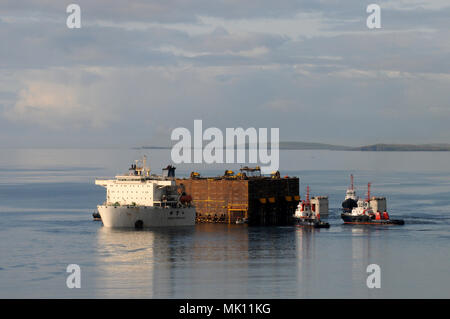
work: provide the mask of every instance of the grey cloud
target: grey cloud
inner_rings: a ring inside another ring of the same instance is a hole
[[[359,1],[264,1],[260,2],[174,1],[79,1],[85,23],[79,31],[65,28],[65,3],[45,1],[7,1],[1,3],[0,39],[7,44],[0,49],[0,114],[1,146],[10,143],[34,145],[120,145],[135,146],[148,143],[152,138],[157,144],[164,135],[167,142],[171,128],[179,126],[189,127],[197,117],[203,119],[206,126],[229,127],[280,127],[282,139],[357,143],[361,142],[427,140],[450,138],[447,122],[450,118],[449,105],[450,38],[448,34],[448,10],[388,8],[382,12],[383,30],[368,30],[365,26],[365,6]],[[224,27],[192,34],[187,28],[201,24],[197,18],[202,15],[227,19],[243,19],[250,25],[256,18],[292,19],[299,13],[320,13],[312,17],[319,20],[319,32],[296,38],[274,32],[262,23],[259,32],[243,30],[231,31]],[[139,28],[126,28],[127,22],[143,22]],[[52,121],[59,121],[65,128],[52,127]],[[416,30],[421,28],[429,28],[430,32]],[[118,22],[106,24],[99,20]],[[373,129],[367,129],[369,122]]]
[[[190,1],[180,0],[150,1],[142,0],[123,1],[119,0],[99,0],[95,1],[87,0],[78,0],[77,2],[88,19],[101,19],[115,21],[136,21],[169,23],[178,22],[196,22],[198,15],[209,15],[227,18],[270,17],[281,17],[292,16],[293,12],[301,8],[297,1],[286,1],[282,3],[266,0],[256,2],[231,0],[227,1],[192,0]],[[29,0],[23,1],[5,0],[0,6],[0,10],[8,14],[39,14],[59,16],[61,13],[65,14],[65,4],[61,2],[51,2],[43,0]]]
[[[134,0],[125,1],[119,0],[79,0],[75,2],[82,8],[83,16],[89,20],[107,20],[119,22],[127,21],[144,22],[177,23],[183,22],[196,23],[198,16],[210,16],[228,19],[275,18],[287,18],[294,17],[298,12],[305,13],[320,12],[330,19],[335,19],[336,21],[353,19],[363,19],[366,15],[365,9],[368,4],[359,0],[295,0],[273,1],[269,0],[249,1],[230,0],[226,1],[194,0],[166,0],[162,1]],[[0,5],[0,11],[7,15],[27,15],[37,17],[58,17],[65,20],[65,8],[68,4],[58,1],[34,0],[4,0]],[[449,6],[443,1],[432,1],[428,0],[408,2],[399,0],[379,1],[381,7],[386,7],[386,15],[391,12],[412,17],[417,13],[421,18],[428,15],[442,15],[434,8]],[[434,2],[434,6],[429,4]]]

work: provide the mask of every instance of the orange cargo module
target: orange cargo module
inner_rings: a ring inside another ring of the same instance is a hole
[[[193,171],[190,178],[177,178],[177,182],[186,194],[190,195],[196,208],[198,223],[205,222],[227,223],[231,224],[240,223],[247,223],[251,225],[288,225],[293,223],[292,217],[300,199],[299,194],[299,177],[280,177],[279,171],[269,176],[262,176],[259,167],[254,168],[244,167],[235,176],[233,171],[226,171],[223,176],[215,177],[203,177]]]

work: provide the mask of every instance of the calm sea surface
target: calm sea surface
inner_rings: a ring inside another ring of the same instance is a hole
[[[95,177],[113,176],[126,170],[132,161],[143,155],[143,151],[120,149],[0,149],[0,298],[450,298],[450,152],[435,153],[302,151],[281,151],[280,174],[300,176],[302,197],[308,184],[313,195],[328,195],[330,200],[330,230],[311,230],[294,227],[249,227],[241,225],[200,225],[189,227],[135,231],[105,229],[100,222],[93,222],[91,215],[96,206],[105,200],[105,189],[94,185]],[[372,182],[374,195],[387,196],[390,215],[405,220],[406,226],[377,227],[343,225],[338,211],[348,185],[350,173],[354,173],[358,195],[364,195],[368,181]],[[211,167],[180,165],[177,170],[177,175],[188,175],[192,169],[215,176],[234,166],[215,165]],[[168,150],[151,150],[147,152],[153,171],[158,173],[169,162],[170,154]],[[381,266],[381,289],[368,289],[366,285],[366,267],[373,263]],[[68,264],[78,264],[81,268],[81,289],[68,289],[66,285]]]

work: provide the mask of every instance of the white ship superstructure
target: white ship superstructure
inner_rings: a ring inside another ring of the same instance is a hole
[[[309,192],[309,186],[307,186],[306,200],[299,202],[296,210],[294,216],[296,218],[310,218],[314,219],[316,218],[320,219],[320,217],[328,217],[329,208],[328,207],[328,196],[315,196],[310,199]]]
[[[353,201],[358,201],[358,199],[356,195],[356,192],[354,188],[354,179],[353,174],[350,175],[351,179],[351,184],[350,188],[347,189],[346,193],[345,200],[350,199],[355,200]]]
[[[183,226],[195,224],[195,209],[191,204],[191,197],[185,194],[180,187],[176,185],[175,176],[175,168],[170,166],[163,170],[167,173],[161,176],[150,174],[150,169],[146,167],[146,159],[144,155],[143,161],[138,161],[130,167],[128,174],[121,175],[117,175],[115,179],[97,179],[95,183],[106,188],[107,190],[105,203],[98,205],[98,211],[105,227],[133,227],[138,228],[160,226]]]

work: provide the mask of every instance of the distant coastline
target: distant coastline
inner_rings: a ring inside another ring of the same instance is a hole
[[[321,143],[303,142],[280,142],[279,149],[282,150],[323,150],[346,151],[373,151],[390,152],[394,151],[411,152],[423,151],[430,152],[445,152],[450,151],[450,144],[377,144],[358,146],[346,146]],[[134,147],[134,149],[171,149],[171,146],[142,146],[140,147]]]

